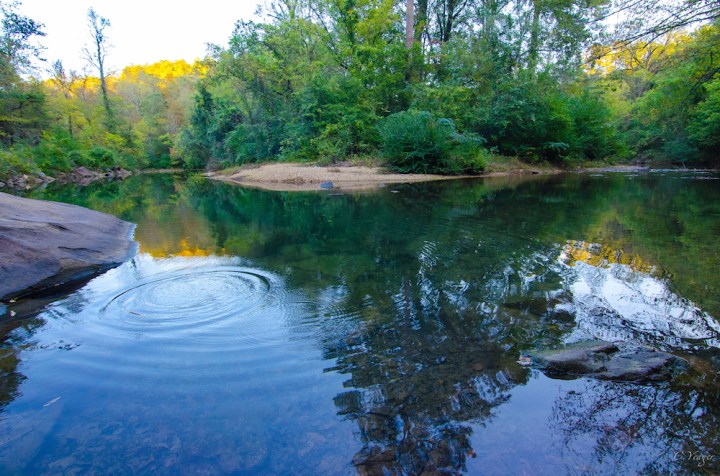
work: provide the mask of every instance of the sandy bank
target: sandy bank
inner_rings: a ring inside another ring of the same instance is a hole
[[[323,166],[292,163],[273,163],[257,166],[246,166],[229,174],[220,172],[206,174],[209,178],[238,184],[250,187],[276,191],[296,191],[319,190],[323,188],[330,188],[327,183],[332,181],[332,189],[337,189],[345,191],[370,190],[391,184],[420,182],[466,178],[461,176],[449,176],[422,174],[406,174],[390,173],[385,169],[378,167],[374,167],[350,165],[341,165]]]

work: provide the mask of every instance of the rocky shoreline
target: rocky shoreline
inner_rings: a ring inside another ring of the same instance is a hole
[[[83,186],[99,180],[106,180],[123,179],[133,175],[130,171],[117,167],[101,171],[96,171],[90,170],[84,167],[78,167],[67,173],[58,173],[53,176],[49,176],[41,172],[34,174],[25,174],[12,176],[4,180],[0,180],[0,189],[6,188],[9,189],[24,190],[33,188],[54,182],[65,183],[73,183]]]

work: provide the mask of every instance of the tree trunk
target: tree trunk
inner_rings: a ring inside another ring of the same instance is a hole
[[[101,90],[103,101],[104,109],[105,107],[108,123],[108,124],[112,123],[112,112],[109,100],[108,91],[105,72],[104,69],[104,58],[101,49],[102,46],[98,41],[97,46],[97,53],[98,67],[100,79]]]
[[[447,43],[450,39],[452,34],[452,30],[454,25],[454,20],[456,13],[457,4],[455,0],[446,0],[446,15],[444,19],[442,27],[441,40],[443,43]]]
[[[533,0],[533,18],[532,22],[531,33],[528,56],[528,69],[534,74],[537,67],[539,55],[539,42],[540,10],[540,0]]]
[[[407,0],[406,26],[406,48],[411,49],[413,45],[415,39],[414,20],[414,0]]]
[[[422,37],[423,33],[427,31],[428,25],[428,0],[418,0],[418,6],[417,11],[416,18],[415,41],[422,41]]]
[[[93,52],[86,48],[82,50],[88,62],[97,68],[100,77],[101,89],[103,103],[106,113],[107,127],[112,133],[114,124],[112,111],[109,99],[105,68],[105,57],[107,53],[108,38],[104,30],[111,25],[109,20],[97,14],[92,7],[88,11],[88,23],[95,48]]]

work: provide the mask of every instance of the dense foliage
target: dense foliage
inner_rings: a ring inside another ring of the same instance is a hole
[[[655,37],[650,30],[618,40],[602,35],[601,19],[612,12],[605,1],[555,0],[418,0],[411,18],[400,0],[282,0],[266,4],[262,23],[238,21],[227,47],[214,46],[211,56],[193,66],[181,61],[128,67],[119,74],[96,77],[65,70],[59,61],[52,65],[52,78],[42,81],[27,79],[31,62],[42,50],[34,40],[43,35],[41,25],[17,13],[18,3],[1,1],[3,19],[0,43],[0,176],[35,171],[62,171],[81,165],[92,168],[119,166],[132,168],[180,166],[193,169],[223,167],[267,160],[294,160],[333,163],[356,157],[384,158],[391,167],[403,171],[457,173],[478,172],[490,156],[572,165],[589,160],[635,160],[718,165],[720,142],[720,27],[713,2],[707,3],[706,25],[687,32],[674,29],[682,24],[654,24]],[[102,30],[104,42],[111,31],[110,22],[91,11]],[[413,36],[406,36],[407,21]]]
[[[404,111],[389,116],[380,124],[381,144],[390,167],[400,172],[419,173],[477,173],[482,171],[485,165],[483,158],[482,142],[480,138],[458,133],[453,122],[448,119],[434,119],[428,111]]]
[[[714,23],[688,34],[669,33],[647,42],[642,36],[633,41],[601,43],[599,18],[610,11],[605,2],[417,1],[412,48],[406,48],[404,2],[385,0],[283,1],[269,5],[265,23],[239,22],[227,48],[217,48],[196,99],[194,117],[178,144],[182,159],[189,166],[226,166],[266,160],[316,160],[332,162],[362,155],[384,156],[390,166],[402,171],[459,173],[479,170],[487,153],[566,165],[591,160],[661,160],[669,163],[716,159],[718,136],[718,54],[720,29]]]

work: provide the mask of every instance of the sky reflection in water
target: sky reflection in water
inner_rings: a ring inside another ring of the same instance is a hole
[[[17,326],[7,326],[3,348],[0,429],[0,469],[13,473],[103,472],[168,474],[185,473],[323,474],[443,471],[479,474],[548,474],[718,471],[720,456],[698,463],[690,454],[720,455],[718,433],[718,288],[716,239],[720,232],[720,196],[712,180],[688,180],[685,174],[641,176],[558,177],[525,181],[480,181],[402,186],[372,194],[270,193],[166,176],[134,178],[126,182],[78,189],[50,189],[36,194],[113,213],[136,224],[142,254]],[[588,380],[554,380],[515,363],[521,353],[587,338],[622,340],[682,353],[692,360],[696,373],[672,384],[638,385]]]

